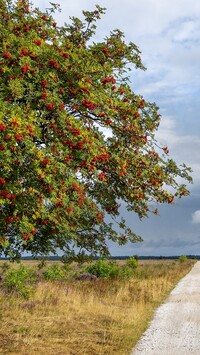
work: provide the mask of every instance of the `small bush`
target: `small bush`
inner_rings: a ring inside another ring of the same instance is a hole
[[[43,274],[44,278],[45,279],[51,281],[57,281],[63,279],[65,279],[66,275],[66,273],[62,266],[58,264],[53,264],[49,266],[48,269],[45,270]]]
[[[32,269],[26,268],[22,265],[17,269],[11,269],[7,271],[4,275],[4,277],[2,286],[3,288],[7,293],[11,293],[15,292],[21,296],[26,299],[28,299],[33,292],[34,288],[33,286],[35,282],[35,273]]]
[[[98,277],[105,278],[128,278],[132,276],[133,274],[133,268],[130,267],[126,265],[122,266],[117,265],[117,263],[113,261],[103,260],[99,260],[91,264],[86,267],[85,271]]]
[[[187,256],[183,255],[182,255],[177,259],[182,263],[188,261],[188,260]]]
[[[129,257],[131,258],[127,259],[126,264],[127,266],[133,269],[136,269],[138,265],[138,262],[136,258],[134,257]]]
[[[120,267],[115,263],[117,262],[103,260],[99,260],[91,264],[86,267],[86,272],[88,272],[98,277],[107,278],[114,278],[119,276],[120,272]]]

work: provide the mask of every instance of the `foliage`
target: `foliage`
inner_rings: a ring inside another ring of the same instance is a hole
[[[120,266],[114,261],[109,261],[105,259],[100,259],[88,265],[85,270],[90,273],[98,277],[103,278],[128,278],[132,276],[133,274],[132,270],[128,267],[124,266]]]
[[[188,261],[188,257],[184,255],[182,255],[177,259],[182,263],[187,262]]]
[[[24,298],[27,299],[30,297],[34,290],[35,276],[36,276],[34,270],[30,268],[27,268],[23,265],[19,265],[21,266],[17,269],[10,269],[4,274],[2,286],[4,290],[8,293],[12,293],[14,292],[18,294]]]
[[[64,269],[61,265],[57,264],[52,264],[44,271],[43,275],[46,280],[54,281],[58,280],[65,279],[66,275],[66,273]]]
[[[139,48],[133,43],[125,43],[123,33],[118,30],[113,31],[102,42],[93,43],[92,38],[96,28],[95,23],[105,11],[98,5],[93,12],[83,11],[84,21],[73,17],[70,24],[59,27],[53,19],[54,5],[44,13],[32,7],[28,0],[0,0],[0,139],[0,251],[11,258],[20,258],[22,252],[27,251],[34,255],[56,254],[58,249],[70,258],[75,256],[77,249],[82,254],[108,254],[107,239],[122,244],[128,241],[136,242],[142,239],[127,227],[124,219],[118,220],[120,201],[124,201],[128,210],[135,212],[141,219],[151,211],[157,214],[155,203],[173,203],[175,196],[181,197],[188,194],[187,188],[176,181],[178,176],[191,182],[188,169],[185,165],[179,166],[168,157],[168,147],[159,147],[154,135],[160,121],[157,104],[146,102],[142,96],[133,93],[126,73],[134,68],[145,69],[141,61]],[[114,227],[105,220],[106,213],[120,226],[122,232],[117,233]]]
[[[86,271],[98,277],[110,277],[110,276],[115,274],[115,275],[119,273],[118,270],[118,266],[117,268],[116,263],[100,259],[90,264],[86,267]]]
[[[129,267],[134,269],[137,268],[138,264],[138,262],[136,258],[134,257],[130,257],[129,260],[128,258],[126,263],[128,267],[129,265]]]

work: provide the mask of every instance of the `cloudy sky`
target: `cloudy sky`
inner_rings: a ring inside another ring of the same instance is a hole
[[[200,1],[196,0],[107,0],[54,0],[61,5],[62,13],[58,13],[55,17],[59,24],[68,23],[71,16],[81,17],[82,10],[93,10],[96,3],[108,9],[98,25],[96,39],[100,40],[108,34],[110,30],[118,28],[123,31],[127,42],[131,41],[135,43],[142,52],[142,60],[148,71],[143,72],[136,70],[131,75],[132,89],[137,93],[143,95],[146,100],[158,103],[162,120],[157,136],[158,140],[169,147],[171,157],[178,163],[184,163],[192,167],[194,184],[189,187],[191,192],[189,197],[176,201],[174,205],[168,206],[163,205],[159,207],[159,216],[152,216],[140,222],[135,215],[125,213],[122,206],[122,214],[127,218],[129,226],[144,238],[144,242],[123,247],[111,246],[112,255],[151,255],[160,256],[190,254],[196,255],[200,253],[200,118]],[[43,9],[50,6],[47,0],[34,0],[33,3]]]

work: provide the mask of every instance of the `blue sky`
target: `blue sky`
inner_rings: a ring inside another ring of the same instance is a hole
[[[163,205],[159,207],[159,216],[152,216],[140,222],[136,216],[127,213],[122,206],[121,211],[126,218],[130,227],[144,238],[144,243],[128,245],[123,248],[111,245],[111,251],[113,255],[166,255],[200,254],[200,108],[200,1],[194,0],[109,0],[56,0],[61,6],[62,12],[57,14],[55,18],[59,24],[68,23],[70,15],[80,17],[82,10],[93,10],[96,3],[107,8],[106,13],[98,23],[96,40],[101,40],[112,30],[118,28],[123,31],[127,42],[131,41],[135,43],[142,52],[142,60],[147,69],[144,73],[138,70],[130,73],[133,91],[142,95],[147,100],[158,104],[162,118],[160,127],[157,133],[157,139],[163,144],[168,146],[170,150],[170,156],[178,163],[185,163],[193,169],[192,175],[194,182],[190,187],[191,195],[184,199],[176,201],[173,206]],[[48,0],[34,0],[33,3],[42,9],[49,6]]]

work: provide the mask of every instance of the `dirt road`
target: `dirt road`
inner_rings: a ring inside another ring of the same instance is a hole
[[[155,313],[154,318],[149,327],[142,337],[133,351],[131,355],[200,355],[200,261],[194,265],[192,270],[182,279],[171,293],[166,302],[159,307]]]

